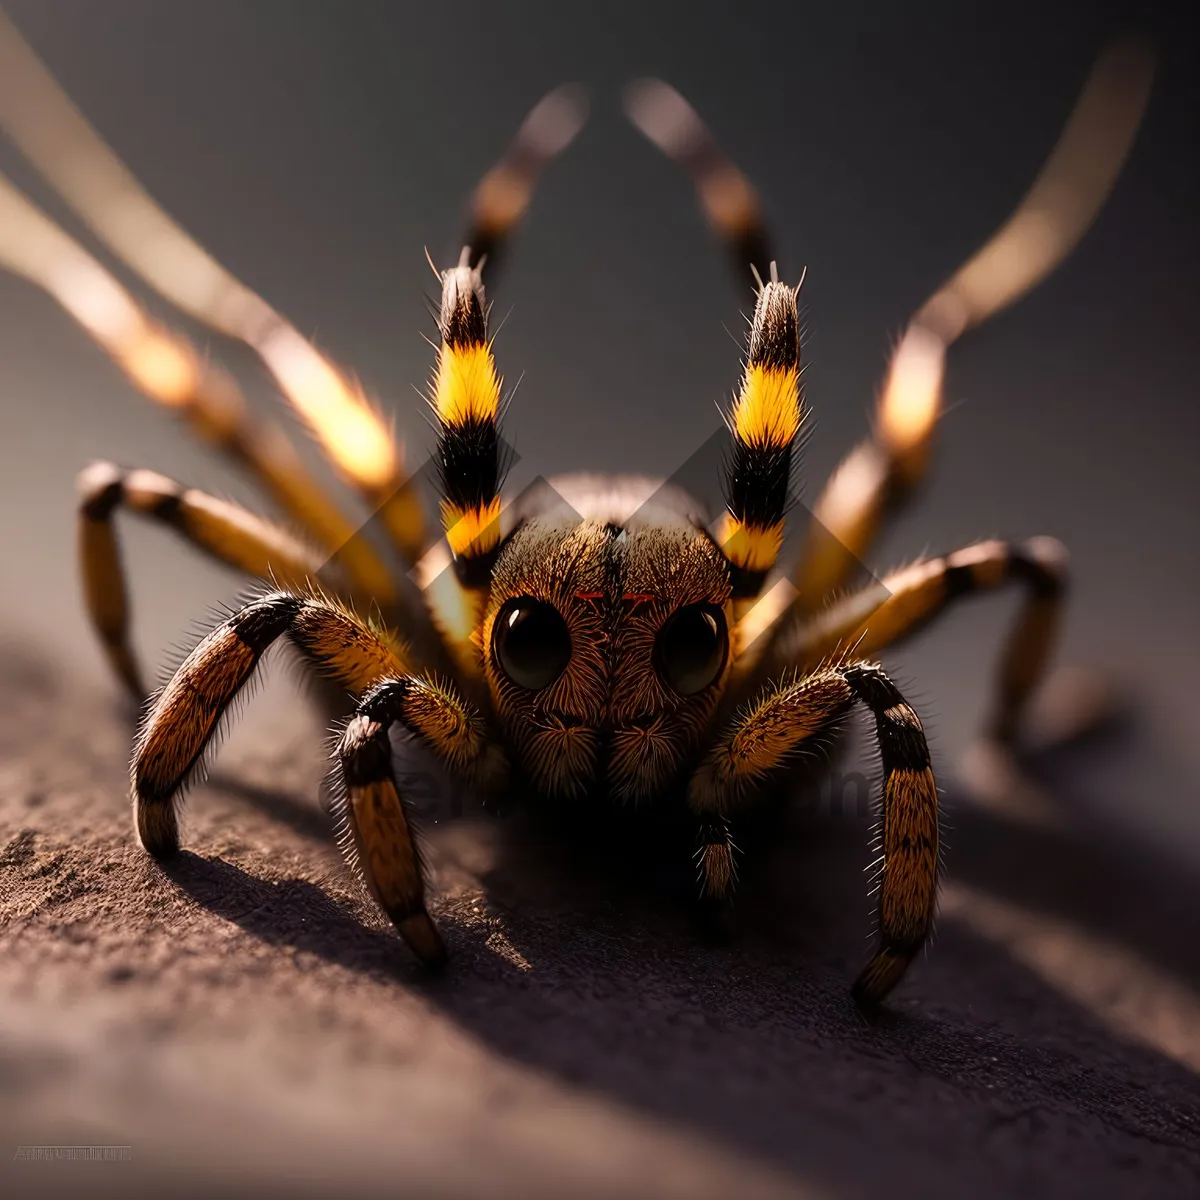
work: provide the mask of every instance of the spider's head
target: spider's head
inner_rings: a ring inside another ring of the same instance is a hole
[[[728,562],[705,531],[683,522],[628,521],[622,524],[593,519],[560,522],[550,518],[528,521],[506,542],[497,561],[483,630],[485,670],[497,715],[525,772],[547,794],[571,796],[599,786],[620,798],[634,800],[654,794],[674,779],[689,760],[726,684],[730,668],[730,586]]]

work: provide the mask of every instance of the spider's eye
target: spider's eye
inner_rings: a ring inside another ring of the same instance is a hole
[[[687,696],[697,693],[711,685],[719,676],[725,664],[728,650],[728,640],[724,615],[720,608],[706,604],[695,604],[681,608],[669,618],[658,634],[655,647],[656,668],[663,679],[676,693]]]
[[[525,596],[506,602],[496,619],[493,635],[493,653],[505,675],[518,686],[535,692],[546,688],[560,676],[571,658],[572,648],[569,632],[562,616],[553,605]]]

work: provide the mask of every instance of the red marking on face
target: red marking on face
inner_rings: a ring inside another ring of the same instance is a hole
[[[642,603],[651,602],[655,599],[655,595],[651,593],[625,593],[623,598],[625,602],[637,604]]]
[[[605,595],[602,591],[597,591],[593,592],[576,592],[575,597],[580,600],[589,601],[600,599]]]

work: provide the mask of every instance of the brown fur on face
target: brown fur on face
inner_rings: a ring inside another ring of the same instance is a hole
[[[729,571],[725,559],[706,532],[686,522],[620,525],[593,518],[577,521],[548,519],[529,520],[505,545],[497,563],[483,633],[485,672],[499,719],[519,763],[546,794],[571,796],[599,784],[617,798],[634,801],[651,797],[674,780],[693,755],[723,691],[729,672],[729,657],[714,684],[691,696],[679,696],[660,676],[654,665],[655,638],[667,619],[683,606],[705,602],[723,609],[727,626],[731,620]],[[553,605],[566,621],[572,644],[571,659],[559,679],[538,693],[522,689],[507,678],[495,654],[492,635],[498,613],[507,600],[525,595]]]

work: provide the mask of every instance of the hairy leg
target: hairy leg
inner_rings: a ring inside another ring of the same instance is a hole
[[[393,766],[388,733],[396,722],[423,738],[457,773],[471,777],[479,787],[493,788],[506,771],[500,750],[489,741],[482,719],[452,692],[423,680],[408,677],[385,680],[363,696],[340,741],[337,752],[344,789],[337,811],[342,821],[342,845],[360,870],[372,894],[417,956],[427,962],[438,962],[445,956],[440,937],[425,910],[423,871],[419,847],[414,840]]]
[[[179,847],[177,807],[180,793],[197,769],[231,703],[254,674],[267,649],[283,636],[312,664],[354,693],[367,693],[342,737],[339,753],[344,785],[342,809],[357,854],[353,857],[373,893],[417,955],[433,962],[441,957],[441,944],[424,910],[421,858],[386,749],[386,728],[396,720],[427,743],[450,768],[473,777],[482,788],[492,784],[503,770],[503,759],[489,739],[482,716],[451,687],[409,674],[402,647],[387,635],[364,624],[350,612],[325,598],[274,592],[243,607],[204,638],[154,700],[135,743],[131,772],[135,825],[141,845],[157,858],[173,854]],[[385,691],[370,690],[386,681]]]
[[[1043,679],[1059,626],[1067,583],[1065,548],[1054,539],[1043,537],[1016,544],[995,540],[982,542],[942,557],[923,560],[886,576],[879,584],[843,600],[809,622],[798,625],[773,648],[770,661],[774,672],[789,666],[805,670],[843,654],[874,655],[925,627],[952,604],[972,595],[1010,585],[1022,586],[1026,594],[1001,657],[995,707],[986,732],[996,740],[1010,744],[1017,735],[1020,718],[1034,688]]]
[[[238,568],[253,577],[276,579],[281,585],[302,587],[322,575],[327,558],[269,521],[234,504],[186,487],[148,470],[125,471],[111,463],[97,461],[79,475],[79,557],[88,612],[113,669],[138,701],[145,697],[144,680],[129,638],[129,599],[114,522],[115,513],[121,508],[172,528],[188,542],[223,563]]]
[[[931,931],[936,902],[939,867],[939,815],[937,791],[923,729],[916,713],[880,668],[863,662],[822,669],[789,684],[772,686],[746,714],[735,720],[702,764],[689,787],[689,804],[701,827],[701,866],[707,893],[719,898],[728,894],[733,884],[733,848],[728,819],[779,769],[841,725],[857,701],[872,713],[884,772],[880,824],[880,878],[876,950],[854,985],[854,997],[863,1004],[879,1003],[899,981]]]
[[[501,487],[511,457],[499,431],[504,400],[488,328],[490,305],[484,279],[491,289],[513,233],[531,201],[537,181],[545,167],[573,141],[587,117],[582,91],[568,85],[549,92],[529,113],[497,163],[482,178],[471,197],[469,222],[456,266],[437,272],[441,289],[438,322],[437,362],[428,395],[438,431],[435,452],[441,495],[441,517],[446,542],[432,547],[421,561],[418,576],[431,616],[463,678],[477,681],[481,675],[478,634],[489,589],[490,574],[501,535]]]

